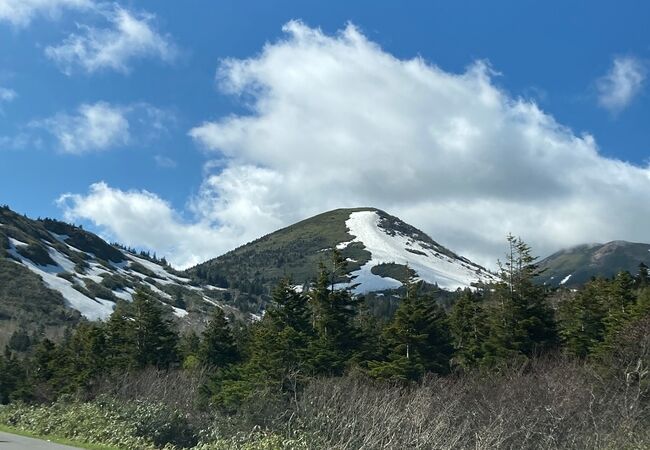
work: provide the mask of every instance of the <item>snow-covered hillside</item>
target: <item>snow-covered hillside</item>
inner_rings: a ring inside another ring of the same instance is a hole
[[[73,309],[89,320],[103,320],[109,317],[119,300],[132,301],[135,291],[142,289],[159,299],[176,317],[183,318],[193,311],[203,315],[216,306],[223,306],[223,289],[204,284],[199,284],[177,272],[160,260],[142,255],[137,255],[107,243],[97,236],[78,227],[52,220],[32,220],[17,214],[5,207],[0,209],[0,253],[5,273],[12,272],[11,266],[20,265],[23,274],[27,270],[38,276],[45,287],[60,294],[66,307]],[[37,303],[42,300],[34,297],[35,293],[16,283],[15,287],[5,293],[10,304],[16,302]]]
[[[483,268],[462,257],[458,257],[424,236],[416,230],[406,232],[391,228],[387,220],[376,211],[364,211],[352,212],[346,223],[349,233],[356,237],[351,241],[341,243],[336,247],[340,250],[356,242],[362,243],[366,250],[372,254],[371,259],[358,270],[351,273],[352,281],[348,284],[354,287],[354,293],[360,293],[398,288],[402,283],[392,278],[380,276],[372,273],[372,269],[382,264],[392,263],[406,266],[415,271],[419,279],[448,290],[469,287],[476,283],[495,281],[496,277]]]

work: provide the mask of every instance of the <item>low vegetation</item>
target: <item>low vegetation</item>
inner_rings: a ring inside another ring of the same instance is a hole
[[[331,268],[321,267],[319,278],[307,293],[298,292],[290,280],[279,282],[263,318],[247,327],[228,320],[218,307],[201,335],[179,332],[150,292],[139,292],[132,303],[121,303],[106,323],[81,323],[56,342],[16,331],[0,364],[0,423],[23,430],[131,449],[176,448],[221,449],[548,449],[641,449],[650,448],[650,278],[644,265],[634,276],[624,271],[612,279],[594,279],[578,291],[552,291],[534,282],[538,270],[526,243],[509,237],[509,256],[501,267],[501,282],[476,291],[458,291],[449,311],[436,302],[436,293],[410,280],[394,314],[386,320],[370,314],[364,300],[332,287],[345,268],[345,259],[336,253]]]

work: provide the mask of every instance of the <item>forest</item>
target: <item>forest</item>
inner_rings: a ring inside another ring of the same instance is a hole
[[[12,429],[123,449],[185,448],[208,449],[279,449],[624,448],[650,448],[650,277],[643,263],[636,274],[622,272],[611,279],[594,278],[578,290],[552,289],[536,282],[539,272],[529,245],[509,235],[507,257],[499,265],[501,282],[455,292],[451,308],[443,308],[432,291],[413,278],[402,288],[399,306],[391,318],[373,315],[364,299],[334,285],[347,264],[339,254],[322,267],[310,289],[299,293],[288,278],[279,283],[261,320],[248,324],[233,320],[216,307],[204,331],[180,331],[151,292],[139,291],[132,302],[120,302],[107,322],[81,322],[56,342],[18,329],[0,359],[0,424]]]

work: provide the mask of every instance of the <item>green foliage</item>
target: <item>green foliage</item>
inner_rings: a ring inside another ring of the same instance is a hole
[[[125,259],[123,254],[113,246],[108,244],[104,240],[93,234],[85,231],[79,227],[55,220],[45,219],[40,222],[46,229],[54,233],[67,236],[65,240],[66,243],[85,252],[93,254],[98,258],[116,263],[123,262]]]
[[[310,292],[310,301],[315,338],[312,343],[311,354],[311,363],[313,371],[318,374],[336,375],[343,373],[361,347],[362,341],[361,331],[355,319],[360,305],[360,299],[352,296],[348,290],[340,289],[335,289],[335,283],[341,273],[345,273],[346,263],[341,254],[335,252],[333,259],[333,270],[327,270],[323,264],[321,266],[319,278]]]
[[[30,406],[18,403],[0,408],[0,422],[19,429],[45,436],[53,435],[93,444],[108,444],[121,448],[151,450],[165,446],[191,447],[197,443],[196,432],[192,430],[187,421],[178,411],[170,410],[166,405],[138,402],[122,402],[107,398],[101,398],[95,401],[86,403],[77,403],[57,402],[50,406]]]
[[[477,366],[479,362],[484,356],[482,345],[486,341],[489,331],[487,324],[487,313],[484,306],[483,294],[466,289],[460,293],[458,297],[454,303],[449,316],[450,332],[452,333],[455,350],[453,360],[453,364],[465,369]]]
[[[20,255],[28,259],[34,263],[41,266],[56,265],[55,261],[51,258],[48,252],[44,246],[40,244],[31,242],[26,246],[19,246],[15,249]]]
[[[193,268],[188,272],[195,278],[218,286],[235,288],[247,293],[257,295],[269,295],[276,284],[281,280],[288,277],[300,285],[314,281],[319,271],[319,265],[322,260],[331,257],[333,249],[337,244],[354,239],[348,232],[345,222],[352,212],[367,209],[340,209],[321,214],[265,236],[215,259],[211,260]],[[349,268],[355,270],[370,259],[370,254],[358,245],[351,245],[343,251],[343,256],[356,260]]]
[[[609,288],[609,284],[606,280],[598,279],[587,283],[584,288],[567,300],[560,304],[558,315],[559,323],[559,333],[568,352],[579,357],[585,357],[604,339],[606,308]]]
[[[407,285],[406,291],[392,321],[384,330],[383,339],[386,355],[384,360],[370,363],[370,375],[376,378],[400,381],[418,380],[427,372],[445,374],[449,372],[449,366],[453,348],[446,315],[433,298],[421,295],[418,291],[421,284],[410,280]]]
[[[550,349],[558,342],[553,313],[547,302],[547,295],[543,287],[533,281],[539,271],[535,262],[536,258],[531,255],[530,247],[519,238],[508,236],[508,251],[505,264],[500,264],[502,282],[493,287],[490,297],[491,304],[487,311],[488,315],[487,321],[489,328],[487,339],[483,343],[481,364],[488,367],[502,367]]]
[[[133,368],[140,369],[150,365],[162,368],[167,368],[179,361],[177,349],[179,338],[172,323],[165,317],[159,302],[144,291],[137,291],[131,304],[119,303],[109,320],[107,326],[108,343],[111,350],[110,358],[114,366],[125,368]]]
[[[223,311],[221,308],[214,308],[211,319],[203,333],[201,341],[198,347],[198,359],[201,364],[207,367],[218,368],[224,368],[236,362],[239,358],[238,352],[230,327]]]

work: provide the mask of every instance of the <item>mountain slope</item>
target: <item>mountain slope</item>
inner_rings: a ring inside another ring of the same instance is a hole
[[[453,290],[459,287],[468,287],[475,283],[493,280],[493,276],[483,268],[443,247],[421,231],[393,216],[374,208],[333,209],[270,234],[219,257],[190,269],[189,274],[203,281],[236,288],[259,294],[265,292],[282,277],[289,275],[296,284],[303,285],[315,279],[320,263],[329,263],[334,249],[338,249],[348,262],[347,277],[340,280],[340,286],[352,287],[356,293],[363,293],[398,288],[406,277],[407,267],[419,278],[443,288]]]
[[[3,206],[0,210],[0,320],[20,325],[28,323],[53,326],[73,323],[84,317],[90,320],[107,319],[119,299],[130,301],[136,289],[146,289],[161,300],[171,314],[183,319],[200,319],[215,305],[222,303],[224,292],[217,288],[200,285],[159,261],[145,255],[138,255],[107,243],[97,236],[78,227],[54,220],[32,220],[18,214]]]
[[[557,252],[539,262],[539,267],[545,271],[540,277],[540,281],[552,286],[560,286],[573,287],[581,285],[593,277],[599,276],[609,278],[621,271],[628,271],[632,274],[637,274],[640,262],[650,266],[650,244],[638,243],[633,243],[625,241],[613,241],[605,244],[586,244]]]

